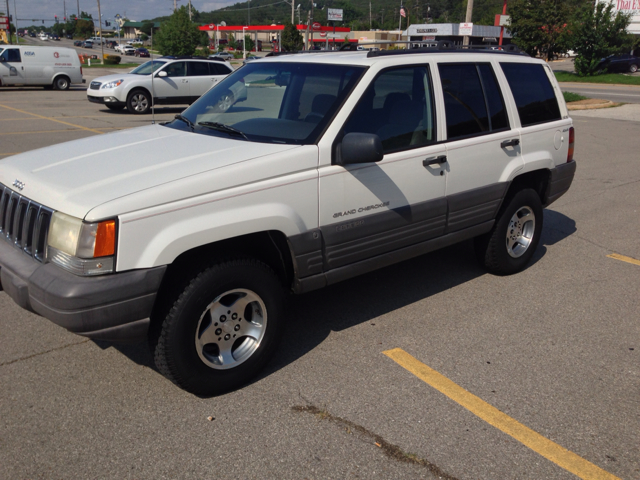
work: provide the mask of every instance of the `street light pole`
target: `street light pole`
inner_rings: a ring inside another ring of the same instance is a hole
[[[245,30],[249,28],[247,27],[242,27],[243,31],[242,30],[243,40],[243,59],[246,59],[246,45]]]

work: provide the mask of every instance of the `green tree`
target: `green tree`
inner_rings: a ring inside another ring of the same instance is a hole
[[[245,35],[244,40],[245,48],[247,52],[251,52],[255,47],[255,43],[251,37],[249,36],[251,35]]]
[[[154,45],[159,51],[161,55],[167,55],[184,56],[193,55],[201,39],[201,33],[197,25],[189,20],[188,7],[182,6],[170,16],[168,20],[162,23],[160,29],[154,37]]]
[[[237,47],[237,43],[234,35],[231,32],[228,37],[228,43],[227,43],[229,48],[236,49]]]
[[[567,27],[572,13],[571,3],[562,0],[513,0],[509,5],[508,13],[511,17],[509,29],[517,46],[532,56],[539,54],[549,60],[559,53],[566,51],[569,38],[569,31]]]
[[[289,22],[286,22],[284,28],[281,39],[281,47],[283,51],[299,51],[303,49],[304,42],[302,35],[298,31],[294,25]]]
[[[613,4],[598,3],[594,9],[591,5],[585,6],[578,14],[572,28],[572,46],[577,55],[574,64],[577,75],[586,76],[597,73],[598,65],[601,59],[613,54],[631,50],[634,44],[634,36],[626,32],[631,16],[618,12],[614,16],[613,9]]]

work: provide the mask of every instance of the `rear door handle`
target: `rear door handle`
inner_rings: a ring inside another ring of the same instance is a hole
[[[440,156],[434,157],[423,160],[423,166],[429,166],[437,164],[443,164],[447,162],[447,157],[446,155],[442,155]]]
[[[515,146],[519,145],[520,141],[519,139],[513,139],[509,140],[506,140],[501,142],[501,148],[505,148],[509,146]]]

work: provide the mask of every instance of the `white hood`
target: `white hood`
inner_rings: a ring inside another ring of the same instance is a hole
[[[82,219],[93,208],[115,199],[157,186],[248,160],[289,150],[298,146],[257,143],[181,131],[158,125],[151,125],[82,139],[24,153],[0,161],[0,182],[12,188],[13,181],[18,180],[24,184],[24,189],[19,193],[39,203]]]

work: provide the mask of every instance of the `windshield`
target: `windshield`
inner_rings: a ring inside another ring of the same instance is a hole
[[[193,129],[197,133],[221,135],[263,143],[315,144],[320,135],[365,71],[365,67],[340,65],[256,61],[238,69],[212,88],[182,114],[187,119],[194,125]],[[185,122],[174,121],[170,126],[177,128],[185,128]]]
[[[130,72],[131,74],[148,75],[155,71],[161,67],[166,63],[165,61],[153,60],[154,61],[149,61],[137,67]]]

